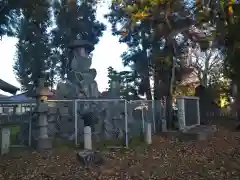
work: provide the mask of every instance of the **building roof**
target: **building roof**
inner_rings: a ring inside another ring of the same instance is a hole
[[[0,100],[4,100],[8,98],[8,96],[0,94]]]
[[[2,90],[9,93],[13,94],[17,94],[15,93],[20,89],[6,82],[1,79],[0,80],[0,90]]]
[[[27,101],[30,100],[28,101],[35,100],[35,98],[28,95],[30,94],[28,92],[24,92],[24,93],[19,94],[8,97],[9,100],[16,101]],[[49,97],[49,100],[54,100],[55,99],[55,90],[52,90],[52,91],[54,94],[52,97]]]
[[[26,91],[25,93],[23,93],[11,96],[10,98],[9,96],[9,100],[16,101],[22,101],[33,100],[33,98],[27,96],[27,95]]]

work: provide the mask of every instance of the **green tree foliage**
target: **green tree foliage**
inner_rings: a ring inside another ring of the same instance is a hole
[[[186,85],[188,86],[184,85],[185,86],[180,85],[179,86],[178,85],[174,91],[174,96],[194,96],[195,92],[195,87],[190,85]]]
[[[240,27],[239,17],[240,15],[240,5],[238,4],[233,6],[233,13],[232,22],[229,22],[227,29],[228,30],[226,46],[227,52],[227,57],[225,62],[226,72],[229,77],[237,84],[238,88],[240,88],[240,64],[239,60],[240,56],[240,36],[238,32]]]
[[[240,15],[240,4],[236,4],[232,6],[233,12],[229,16],[227,20],[228,20],[226,36],[227,36],[225,45],[226,49],[225,70],[226,75],[234,82],[232,84],[236,85],[237,89],[237,91],[235,95],[234,93],[235,99],[235,105],[236,109],[235,109],[238,115],[238,119],[239,119],[240,109],[240,105],[239,107],[240,101],[240,64],[239,60],[240,56],[240,36],[238,32],[240,27],[239,17]]]
[[[126,52],[123,56],[124,63],[128,65],[139,73],[145,88],[143,89],[150,91],[150,76],[154,81],[154,99],[160,99],[164,96],[167,96],[167,104],[168,102],[167,114],[169,114],[169,120],[171,115],[173,87],[177,80],[175,75],[181,76],[181,68],[184,67],[180,57],[184,50],[184,48],[187,44],[187,38],[184,32],[188,30],[193,23],[193,14],[191,11],[182,0],[173,1],[169,0],[168,1],[162,0],[159,1],[148,0],[144,1],[120,1],[122,2],[115,1],[112,6],[111,11],[108,17],[112,25],[113,33],[116,35],[122,35],[123,37],[121,41],[126,42],[129,47],[129,52]],[[144,93],[148,96],[147,92]]]
[[[56,76],[60,75],[63,79],[69,70],[69,64],[72,58],[72,54],[68,47],[73,40],[82,39],[90,41],[90,43],[94,44],[98,43],[99,39],[105,27],[105,26],[96,20],[96,11],[97,1],[93,0],[79,2],[79,1],[58,0],[50,1],[45,0],[29,1],[21,1],[20,6],[21,10],[21,17],[22,17],[20,25],[18,29],[18,38],[16,62],[14,66],[14,69],[18,79],[22,85],[24,89],[30,89],[34,88],[39,77],[44,77],[48,85],[52,87],[56,82]]]
[[[16,31],[18,26],[20,11],[20,1],[22,0],[4,0],[0,1],[0,37],[4,35],[6,35],[11,36],[16,35]]]
[[[136,34],[132,34],[131,37],[133,42],[131,42],[131,39],[127,40],[128,39],[123,40],[128,44],[129,48],[128,51],[127,51],[122,54],[123,64],[126,66],[130,66],[135,73],[131,74],[135,76],[131,77],[136,81],[140,81],[138,88],[139,89],[138,93],[141,95],[146,95],[147,100],[148,99],[152,99],[151,89],[150,84],[150,79],[152,68],[151,70],[150,58],[147,54],[148,48],[150,44],[146,41],[146,36],[141,31],[138,35],[137,31]]]
[[[51,55],[51,49],[49,35],[47,29],[51,23],[50,18],[50,5],[48,0],[38,0],[33,3],[29,1],[25,1],[24,8],[22,8],[22,13],[23,17],[21,21],[19,30],[18,34],[17,53],[14,68],[17,78],[21,84],[24,90],[30,90],[36,87],[38,79],[44,77],[49,84],[52,70],[51,72],[51,67],[52,65],[50,57]]]
[[[96,20],[96,11],[97,1],[95,0],[81,1],[81,2],[73,0],[72,1],[66,0],[61,0],[59,1],[55,1],[54,6],[54,14],[56,22],[56,28],[52,29],[53,41],[53,45],[55,48],[55,55],[58,56],[59,61],[59,66],[58,71],[63,79],[69,70],[69,64],[72,58],[71,53],[68,47],[74,40],[78,39],[82,39],[87,40],[94,45],[97,44],[102,33],[105,28],[103,24]]]
[[[129,65],[137,71],[142,78],[142,82],[145,86],[145,93],[151,98],[150,89],[149,77],[155,75],[155,98],[158,99],[162,96],[158,94],[160,92],[158,88],[160,86],[158,82],[161,80],[167,84],[169,83],[169,78],[167,75],[171,74],[172,54],[173,56],[172,46],[166,41],[169,41],[169,36],[173,37],[178,34],[178,30],[187,25],[189,19],[184,19],[185,21],[178,17],[174,17],[172,14],[180,11],[176,10],[185,5],[180,1],[172,2],[171,6],[172,8],[171,12],[169,12],[169,4],[162,1],[157,7],[153,7],[150,1],[138,1],[134,3],[129,1],[124,1],[125,4],[117,2],[114,2],[111,9],[111,12],[108,16],[110,22],[111,22],[114,35],[123,35],[123,37],[119,40],[128,44],[129,48],[128,52],[125,52],[122,57],[125,65]],[[184,41],[183,39],[177,43],[178,47],[176,51],[176,55],[183,50],[179,47],[183,45]],[[169,22],[174,26],[176,27],[168,27]],[[166,19],[166,15],[169,15],[169,19]],[[149,13],[151,8],[153,12]],[[141,18],[141,14],[144,16]],[[148,14],[145,17],[144,14]],[[121,28],[118,28],[120,24]]]

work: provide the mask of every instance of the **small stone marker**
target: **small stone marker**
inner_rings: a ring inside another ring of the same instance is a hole
[[[1,134],[0,135],[0,141],[1,145],[0,143],[1,151],[1,155],[3,155],[9,153],[10,141],[10,129],[8,128],[4,128],[4,127],[0,129]]]
[[[89,126],[85,126],[84,129],[84,149],[88,150],[92,150],[92,136],[91,138],[92,134],[91,131],[91,127]]]
[[[145,140],[147,144],[148,145],[152,144],[152,130],[151,132],[152,128],[151,130],[152,126],[151,128],[151,123],[147,122],[149,123],[146,123],[145,139]]]
[[[104,160],[101,154],[99,153],[101,152],[92,151],[88,150],[84,150],[77,153],[77,158],[80,162],[81,163],[82,163],[84,167],[88,167],[92,165],[102,165],[104,162]]]

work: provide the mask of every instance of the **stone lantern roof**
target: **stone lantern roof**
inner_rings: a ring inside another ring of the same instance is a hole
[[[73,42],[73,43],[69,45],[69,48],[72,49],[76,48],[81,47],[85,48],[89,53],[93,51],[94,49],[94,45],[88,41],[86,40],[76,40],[74,41]]]

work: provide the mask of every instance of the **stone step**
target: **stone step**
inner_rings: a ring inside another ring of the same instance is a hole
[[[181,141],[197,141],[206,140],[213,135],[216,131],[217,130],[215,125],[211,126],[200,125],[200,126],[192,128],[185,132],[174,131],[170,131],[162,133],[161,133],[158,135],[164,136],[173,140],[177,139]]]
[[[80,163],[83,163],[81,164],[85,167],[88,167],[92,165],[102,165],[104,163],[104,159],[100,152],[96,151],[88,150],[83,150],[78,152],[77,153],[77,158]]]

